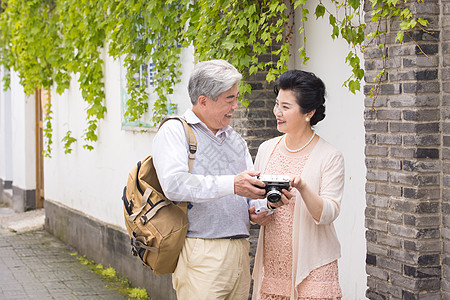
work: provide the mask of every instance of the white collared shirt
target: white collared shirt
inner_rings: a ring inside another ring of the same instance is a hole
[[[173,201],[188,201],[194,203],[206,202],[230,195],[234,195],[234,178],[236,174],[213,175],[191,174],[188,171],[188,147],[183,126],[178,120],[170,120],[161,127],[155,137],[153,143],[153,153],[154,163],[162,189],[167,197]],[[226,138],[234,130],[229,126],[221,129],[214,135],[201,120],[197,117],[193,111],[189,109],[183,115],[187,123],[199,130],[206,132],[211,139],[216,139],[220,141]],[[248,149],[245,153],[245,162],[247,170],[254,170],[252,159]]]

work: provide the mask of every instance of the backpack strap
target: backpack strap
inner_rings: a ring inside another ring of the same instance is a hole
[[[160,124],[158,129],[167,121],[171,119],[177,119],[183,124],[189,149],[189,159],[188,163],[189,173],[192,173],[193,163],[195,159],[195,154],[197,150],[197,141],[194,133],[191,127],[186,121],[184,118],[180,117],[167,117]]]
[[[179,118],[179,119],[182,123],[184,127],[188,144],[189,148],[189,162],[188,160],[189,173],[192,173],[193,163],[195,159],[195,155],[197,150],[197,141],[194,133],[191,127],[183,118]]]
[[[197,141],[194,133],[191,127],[186,121],[184,118],[180,117],[167,117],[160,124],[158,129],[167,121],[171,119],[177,119],[183,124],[189,149],[189,158],[188,163],[189,173],[192,173],[193,163],[195,159],[195,155],[197,150]],[[192,206],[192,204],[187,202],[181,202],[177,205],[183,210],[183,212],[187,214],[187,212],[188,206]]]

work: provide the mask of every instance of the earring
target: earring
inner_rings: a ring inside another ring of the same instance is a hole
[[[305,119],[306,122],[309,122],[310,120],[309,116],[308,118],[307,116]]]

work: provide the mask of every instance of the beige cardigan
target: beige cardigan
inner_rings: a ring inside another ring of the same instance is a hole
[[[320,218],[320,222],[316,222],[310,214],[299,193],[297,193],[293,224],[293,248],[291,300],[297,299],[297,287],[308,275],[312,270],[332,262],[340,257],[340,245],[334,227],[333,222],[339,214],[344,187],[344,160],[342,154],[336,149],[324,140],[321,137],[310,154],[301,176],[309,188],[319,193],[323,200],[323,210]],[[263,246],[264,226],[261,225],[253,273],[254,284],[253,289],[253,300],[258,298],[261,286],[263,262]],[[255,161],[255,169],[263,172],[275,147],[278,143],[281,137],[277,137],[260,144]]]

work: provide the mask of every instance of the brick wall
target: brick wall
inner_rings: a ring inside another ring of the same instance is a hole
[[[442,242],[443,246],[442,263],[442,281],[441,286],[443,299],[450,299],[450,123],[449,119],[450,115],[450,30],[450,1],[446,0],[441,0],[441,22],[440,26],[441,32],[440,38],[441,42],[440,50],[442,54],[440,60],[440,65],[441,87],[442,91],[441,100],[441,120],[442,140],[441,138],[442,148],[441,154],[442,160],[442,202],[441,206],[442,216]]]
[[[249,100],[249,104],[247,108],[243,107],[240,108],[234,113],[231,125],[234,129],[242,135],[247,142],[251,155],[255,157],[259,146],[262,142],[275,136],[280,135],[276,128],[276,120],[272,112],[275,102],[275,95],[273,90],[274,82],[269,83],[265,80],[267,73],[266,71],[261,71],[245,80],[252,86],[252,94],[244,96]]]
[[[390,31],[387,36],[385,53],[387,57],[385,64],[386,70],[377,99],[369,98],[370,89],[375,87],[372,80],[383,67],[379,49],[374,45],[370,45],[365,53],[366,85],[365,113],[367,182],[366,187],[366,229],[367,253],[366,257],[367,287],[366,296],[371,299],[447,299],[450,295],[448,259],[450,232],[450,225],[447,187],[450,186],[450,164],[446,161],[450,156],[448,146],[450,142],[445,134],[450,134],[450,126],[446,125],[449,113],[446,95],[450,90],[445,81],[447,62],[449,53],[448,42],[450,36],[444,28],[450,22],[448,1],[426,1],[422,3],[413,2],[408,5],[413,12],[430,21],[429,32],[417,31],[411,35],[418,45],[406,35],[403,43],[394,43],[395,34]],[[371,8],[367,3],[365,8],[368,30],[373,30],[376,25],[370,22]],[[394,22],[381,25],[395,30],[400,24]],[[441,15],[440,3],[448,3],[443,6]]]

